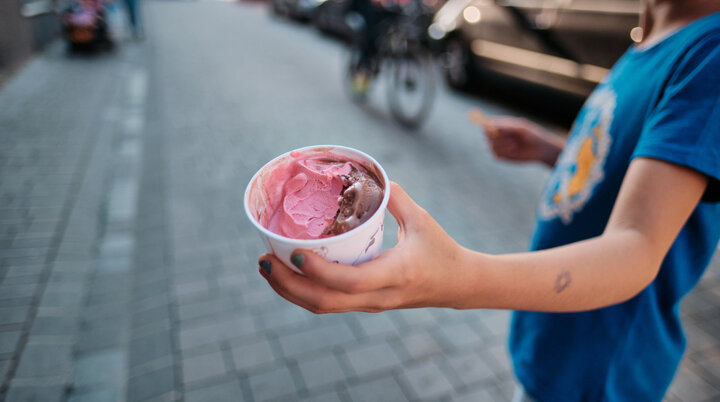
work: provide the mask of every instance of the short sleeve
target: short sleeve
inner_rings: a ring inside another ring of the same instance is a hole
[[[649,157],[688,167],[704,174],[709,177],[709,184],[701,201],[712,202],[720,202],[720,34],[716,30],[713,34],[706,36],[690,48],[678,62],[669,77],[659,100],[649,114],[632,157]]]

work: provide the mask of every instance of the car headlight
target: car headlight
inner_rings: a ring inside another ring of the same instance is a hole
[[[474,6],[467,6],[463,11],[463,17],[465,21],[471,24],[474,24],[480,22],[482,15],[480,9]]]

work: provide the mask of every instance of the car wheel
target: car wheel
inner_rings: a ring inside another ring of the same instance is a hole
[[[452,87],[458,89],[466,89],[473,83],[471,54],[469,45],[464,41],[457,37],[451,37],[446,44],[444,55],[443,65],[446,81]]]

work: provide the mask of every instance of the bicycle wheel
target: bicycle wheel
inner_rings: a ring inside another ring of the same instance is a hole
[[[417,128],[427,117],[434,99],[435,85],[431,61],[419,55],[408,53],[393,58],[387,63],[388,78],[387,93],[389,106],[392,116],[402,125],[408,128]]]

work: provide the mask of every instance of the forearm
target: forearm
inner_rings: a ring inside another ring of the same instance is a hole
[[[568,312],[595,309],[619,303],[629,299],[644,289],[655,277],[661,261],[652,257],[651,245],[636,231],[627,230],[556,248],[534,252],[493,256],[464,249],[456,283],[458,298],[454,299],[452,308],[489,308],[557,312]]]

